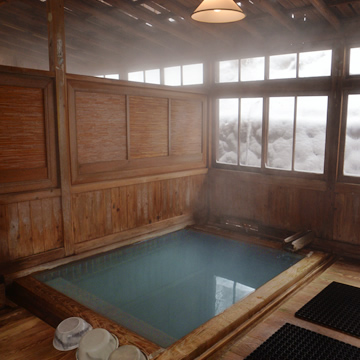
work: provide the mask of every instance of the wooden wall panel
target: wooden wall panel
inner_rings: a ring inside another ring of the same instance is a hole
[[[80,165],[101,162],[127,160],[127,141],[126,118],[126,101],[124,95],[112,94],[106,94],[98,92],[91,92],[77,91],[75,101],[76,105],[76,122],[78,161]]]
[[[171,99],[171,155],[198,154],[202,152],[203,130],[203,105],[201,101],[195,101],[188,99]]]
[[[357,245],[360,245],[360,194],[352,192],[346,192],[342,193],[335,193],[335,200],[334,229],[334,239],[344,242],[346,242]]]
[[[0,73],[0,80],[0,193],[22,191],[53,187],[57,185],[55,154],[56,150],[55,125],[55,115],[53,97],[53,87],[51,78],[32,76],[24,76],[17,74]]]
[[[169,152],[168,150],[169,146],[168,123],[168,99],[164,98],[160,98],[139,96],[130,96],[129,99],[130,135],[130,158],[135,159],[143,158],[167,156]]]
[[[45,141],[46,137],[45,129],[44,106],[44,97],[43,90],[38,88],[25,88],[18,86],[0,86],[0,126],[0,170],[15,169],[42,168],[46,167],[46,145]]]
[[[68,91],[71,165],[72,184],[83,184],[109,180],[121,179],[200,168],[205,168],[207,163],[207,121],[206,117],[207,99],[205,95],[140,86],[119,81],[110,83],[101,79],[82,81],[76,78],[68,79]]]
[[[37,199],[26,201],[22,201],[0,205],[0,223],[1,227],[0,236],[0,262],[6,262],[27,257],[63,247],[63,231],[61,209],[61,202],[59,197],[53,197],[49,198]]]
[[[209,192],[210,214],[212,219],[219,219],[223,217],[246,219],[266,226],[293,231],[312,229],[319,238],[332,239],[332,213],[333,209],[330,195],[326,188],[321,186],[317,189],[309,186],[294,184],[286,184],[284,179],[276,180],[256,174],[248,175],[233,171],[212,170],[209,181]]]
[[[187,214],[191,214],[195,211],[204,211],[206,198],[204,194],[205,181],[206,175],[196,175],[156,181],[152,181],[95,191],[87,191],[77,194],[73,194],[73,213],[78,215],[73,219],[73,228],[75,243],[80,243],[143,226]]]

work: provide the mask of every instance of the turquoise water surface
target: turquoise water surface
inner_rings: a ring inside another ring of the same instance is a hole
[[[36,278],[75,300],[161,346],[166,347],[221,312],[300,260],[303,256],[257,245],[230,240],[217,236],[190,230],[181,230],[176,232],[69,264],[55,269],[37,274]]]

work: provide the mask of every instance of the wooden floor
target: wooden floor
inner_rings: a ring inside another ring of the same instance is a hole
[[[297,325],[354,345],[360,347],[360,339],[350,336],[295,318],[294,313],[332,281],[336,281],[360,287],[360,261],[352,262],[339,260],[325,271],[299,290],[248,332],[234,339],[219,349],[209,351],[197,359],[226,360],[242,360],[278,329],[287,322]],[[22,308],[0,310],[0,358],[6,360],[62,360],[75,359],[75,350],[67,352],[61,352],[54,349],[52,344],[54,329]]]
[[[43,321],[29,313],[28,311],[22,308],[7,308],[0,311],[0,358],[4,360],[74,360],[76,350],[66,352],[62,352],[55,349],[52,344],[54,333],[54,329]]]
[[[258,324],[245,334],[243,334],[235,339],[211,356],[209,351],[207,356],[200,357],[202,359],[221,360],[242,360],[254,350],[275,332],[286,323],[290,323],[302,327],[356,346],[360,348],[360,339],[299,319],[294,316],[295,312],[304,305],[329,284],[334,281],[360,287],[360,261],[354,262],[339,260],[330,267],[324,272],[308,284],[304,286]]]

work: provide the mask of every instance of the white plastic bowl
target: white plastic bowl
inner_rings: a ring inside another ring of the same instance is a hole
[[[119,348],[112,352],[108,360],[147,360],[147,358],[144,353],[141,352],[140,349],[135,346],[131,345],[124,345],[119,347]]]
[[[78,317],[71,317],[62,321],[57,327],[55,331],[53,342],[53,346],[58,350],[62,351],[66,351],[74,349],[78,347],[81,339],[86,333],[92,329],[92,326],[83,319]]]
[[[105,329],[100,328],[96,328],[88,332],[81,338],[77,352],[76,356],[78,360],[107,360],[112,352],[117,348],[119,343],[117,337],[109,332]]]

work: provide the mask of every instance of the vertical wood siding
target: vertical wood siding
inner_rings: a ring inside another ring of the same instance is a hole
[[[16,203],[5,204],[0,206],[0,261],[8,261],[42,253],[51,250],[63,247],[63,242],[61,206],[61,202],[59,197],[47,198],[39,200],[23,201]]]
[[[253,220],[270,227],[295,231],[310,229],[320,238],[324,240],[333,240],[355,245],[360,245],[360,194],[346,190],[346,186],[336,192],[332,192],[323,185],[314,186],[309,182],[301,185],[292,183],[286,184],[284,179],[276,180],[258,175],[244,176],[240,172],[230,171],[212,170],[209,181],[209,193],[210,215],[213,220],[223,217],[239,218]]]
[[[75,216],[73,222],[74,242],[79,243],[128,230],[186,214],[191,214],[204,206],[205,197],[204,193],[205,179],[206,175],[197,175],[157,181],[153,181],[96,191],[89,191],[73,195],[72,203]]]

